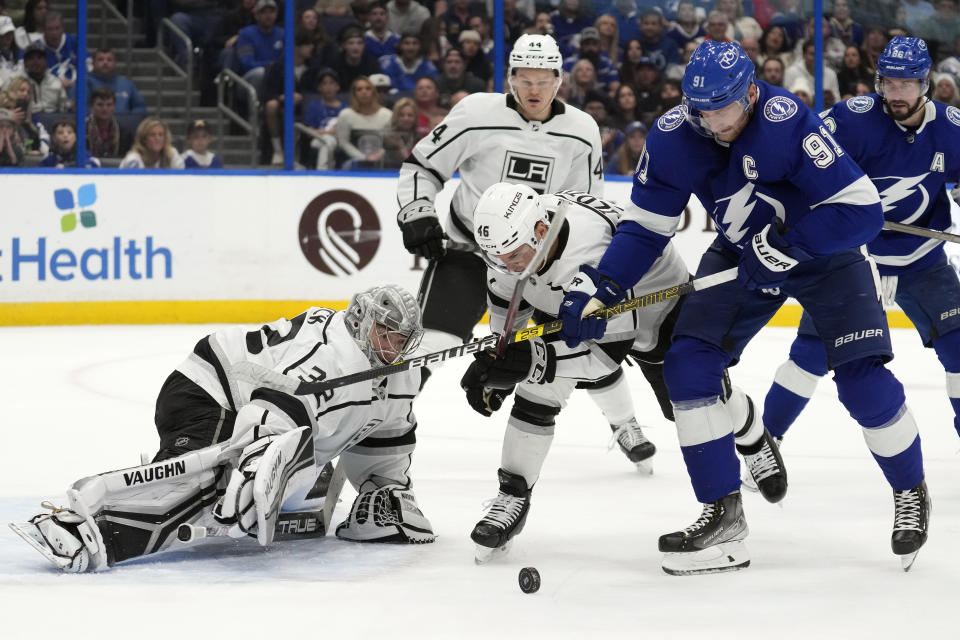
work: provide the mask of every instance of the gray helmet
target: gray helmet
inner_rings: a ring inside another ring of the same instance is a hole
[[[372,288],[354,295],[345,311],[345,325],[358,346],[368,358],[372,366],[380,366],[386,364],[394,364],[417,349],[423,334],[421,313],[416,300],[412,295],[400,286],[391,284]],[[405,342],[389,362],[383,359],[371,339],[371,330],[375,324],[383,325],[389,332],[405,337]]]

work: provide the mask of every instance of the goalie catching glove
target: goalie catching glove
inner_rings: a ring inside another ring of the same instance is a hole
[[[430,522],[419,509],[413,490],[398,484],[389,484],[369,491],[361,491],[354,501],[348,518],[337,527],[336,534],[338,538],[359,542],[428,543],[433,542],[435,538]]]
[[[272,542],[281,506],[289,490],[293,491],[301,480],[309,480],[312,476],[314,465],[314,451],[311,427],[305,426],[282,434],[259,437],[244,447],[239,457],[236,468],[232,472],[225,493],[215,506],[213,515],[220,523],[235,524],[244,532],[255,537],[261,545],[266,546]]]

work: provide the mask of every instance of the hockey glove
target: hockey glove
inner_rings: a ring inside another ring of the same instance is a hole
[[[242,450],[236,468],[231,474],[228,485],[223,496],[214,507],[213,517],[224,524],[236,524],[243,532],[255,537],[261,545],[266,546],[272,542],[277,520],[287,487],[295,488],[294,475],[306,480],[312,472],[314,464],[314,451],[311,427],[305,426],[282,434],[259,437]]]
[[[433,204],[424,200],[418,200],[406,206],[399,212],[397,218],[402,232],[404,247],[411,253],[429,260],[443,257],[446,252],[444,245],[445,234],[436,214]]]
[[[486,417],[492,416],[495,412],[501,408],[506,398],[515,391],[513,386],[507,389],[496,389],[484,386],[482,385],[465,388],[468,404],[477,412]]]
[[[585,264],[580,266],[580,272],[571,280],[568,293],[564,297],[557,316],[562,323],[560,334],[568,347],[573,348],[585,340],[598,339],[604,335],[606,328],[606,320],[598,317],[584,317],[585,310],[592,298],[601,306],[608,306],[623,299],[625,293],[615,282],[601,275],[594,267]]]
[[[751,290],[780,288],[787,279],[791,270],[802,261],[811,259],[813,257],[801,249],[788,244],[774,227],[768,225],[751,238],[750,245],[743,250],[738,267],[737,280],[746,288]]]
[[[529,340],[515,343],[509,346],[500,357],[488,351],[475,354],[475,360],[470,366],[461,381],[461,388],[465,390],[479,387],[506,390],[519,383],[548,383],[553,381],[556,368],[556,356],[553,346],[547,344],[540,338],[534,338]]]

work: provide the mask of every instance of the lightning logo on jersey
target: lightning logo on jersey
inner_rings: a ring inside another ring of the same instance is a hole
[[[921,201],[912,214],[901,220],[902,223],[909,224],[921,216],[926,210],[930,202],[929,195],[922,182],[930,173],[928,172],[918,176],[908,177],[892,176],[873,178],[881,199],[884,214],[897,208],[902,201],[915,200],[914,194],[919,193],[921,197]]]
[[[732,243],[742,247],[740,243],[751,226],[748,221],[760,199],[772,207],[774,215],[782,221],[785,217],[785,209],[783,204],[778,200],[759,191],[754,192],[755,184],[748,181],[734,194],[717,200],[718,204],[713,213],[713,217],[724,236]],[[720,211],[722,202],[728,202],[721,216]],[[755,194],[756,198],[752,198]]]

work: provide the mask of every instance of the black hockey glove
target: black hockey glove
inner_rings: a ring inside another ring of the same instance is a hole
[[[446,237],[435,211],[433,203],[422,199],[410,203],[398,212],[397,220],[402,232],[404,246],[411,253],[429,260],[443,257],[446,252],[443,241]]]
[[[492,416],[495,412],[501,408],[506,398],[515,391],[513,386],[508,389],[493,389],[482,385],[478,386],[472,386],[465,389],[468,403],[475,411],[486,417]]]
[[[540,337],[510,345],[501,356],[497,358],[492,352],[482,352],[475,354],[475,360],[461,379],[461,386],[465,391],[472,387],[483,387],[506,390],[521,382],[548,383],[553,381],[556,368],[556,358],[553,345],[547,345]]]

